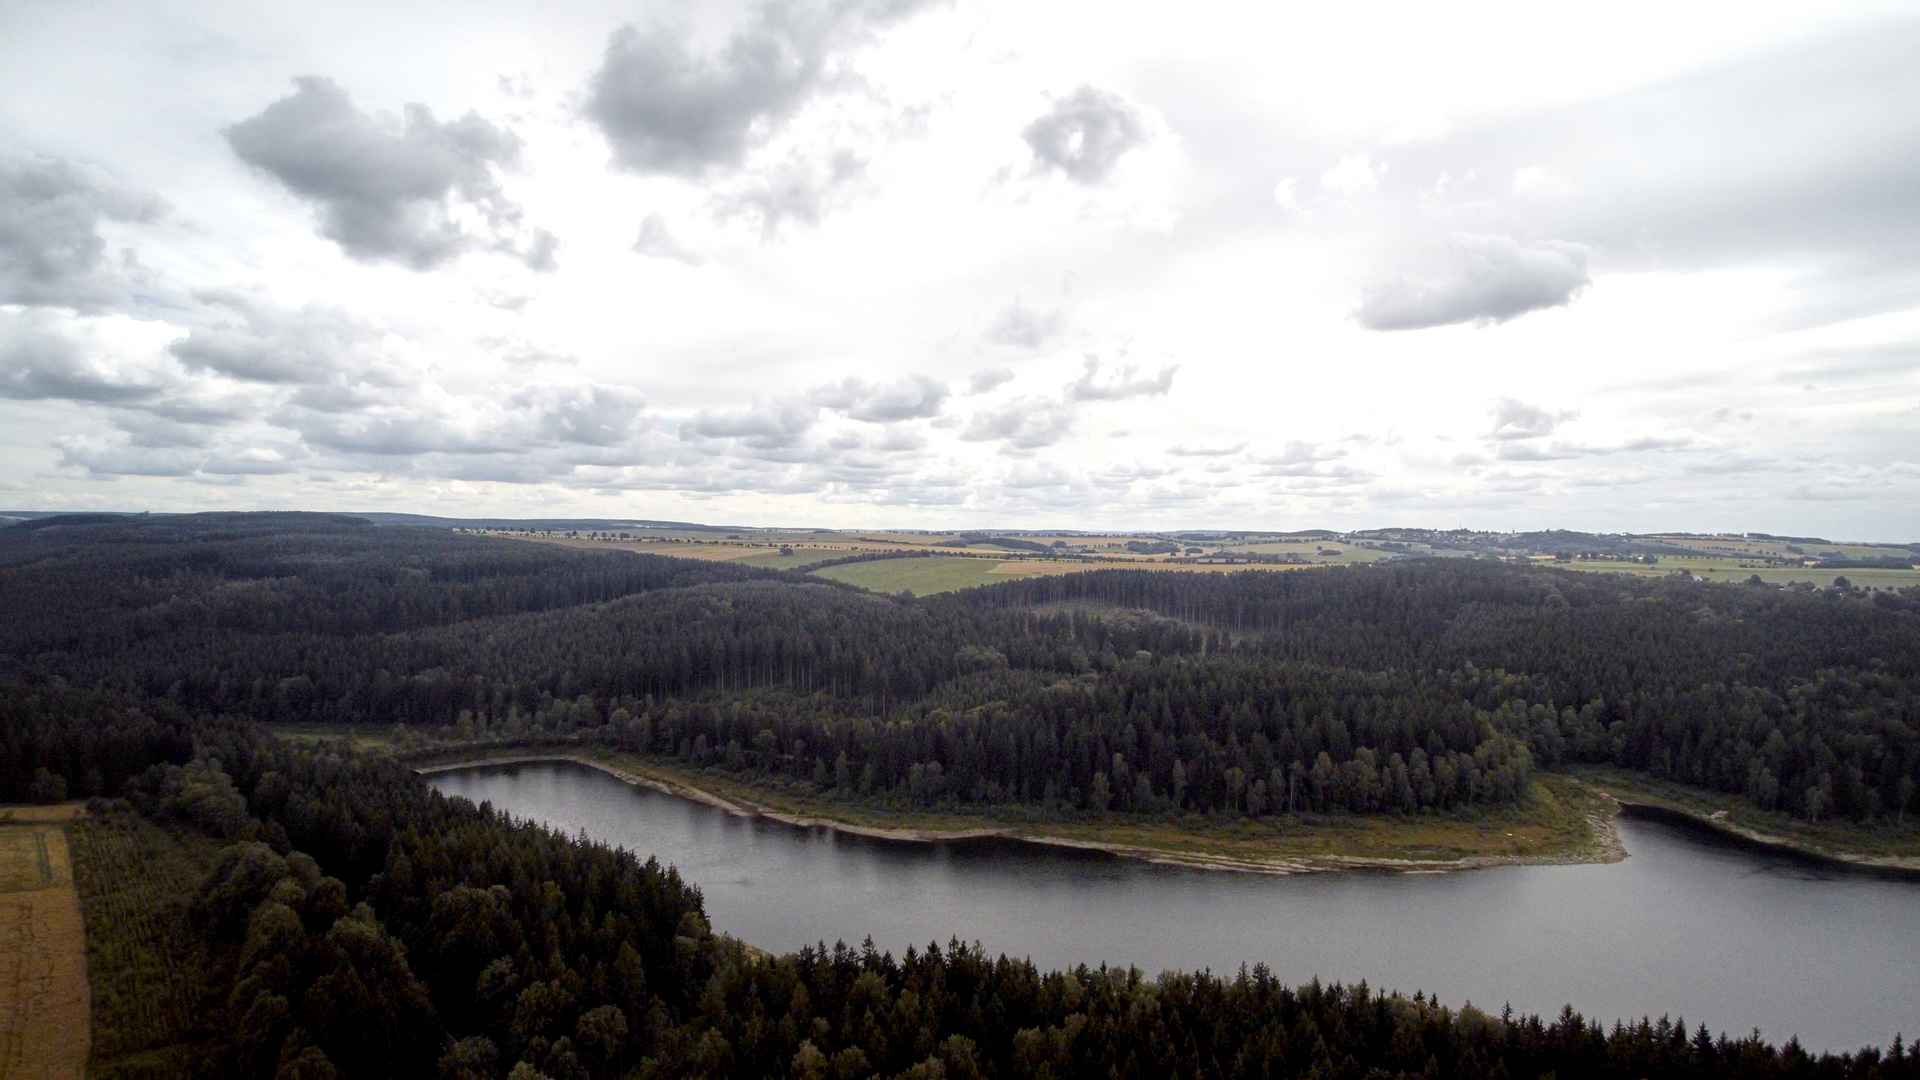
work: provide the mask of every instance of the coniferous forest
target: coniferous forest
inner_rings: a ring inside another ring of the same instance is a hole
[[[1351,986],[1281,986],[1261,968],[1230,975],[1041,970],[953,942],[895,957],[844,944],[768,958],[707,924],[698,890],[661,865],[437,795],[393,757],[274,738],[261,722],[376,725],[528,740],[586,734],[631,750],[803,785],[825,796],[903,807],[1025,807],[1058,814],[1438,814],[1524,799],[1533,770],[1587,762],[1640,770],[1804,817],[1877,821],[1917,811],[1920,596],[1645,580],[1465,561],[1224,575],[1102,570],[921,598],[878,596],[789,573],[363,523],[326,515],[200,515],[146,519],[49,518],[0,531],[0,800],[90,799],[86,836],[160,835],[207,858],[145,947],[183,958],[174,990],[194,1003],[156,1037],[192,1053],[126,1058],[120,1075],[553,1077],[784,1076],[1892,1077],[1920,1075],[1904,1046],[1824,1056],[1659,1020],[1606,1029],[1579,1016],[1495,1016]]]

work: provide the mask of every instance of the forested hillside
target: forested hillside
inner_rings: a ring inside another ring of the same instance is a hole
[[[142,952],[168,977],[166,1022],[112,1035],[123,1055],[95,1063],[96,1075],[263,1078],[412,1077],[590,1080],[615,1077],[866,1078],[1269,1076],[1383,1077],[1786,1078],[1893,1080],[1920,1075],[1920,1060],[1904,1047],[1817,1056],[1750,1037],[1719,1037],[1668,1018],[1606,1029],[1568,1009],[1553,1019],[1489,1014],[1357,987],[1280,985],[1262,967],[1230,976],[1078,968],[1052,972],[952,942],[896,957],[841,945],[764,958],[708,928],[699,894],[668,868],[438,795],[395,761],[336,746],[293,747],[252,726],[191,717],[166,701],[140,703],[109,694],[8,685],[0,692],[10,773],[68,766],[79,746],[107,748],[81,846],[145,844],[153,859],[122,858],[118,886],[147,898],[147,918],[89,925],[96,980],[110,977],[101,960]],[[170,836],[224,844],[204,877],[179,888],[160,867]]]
[[[5,673],[30,683],[55,677],[197,712],[265,720],[444,728],[475,738],[520,739],[583,734],[630,749],[800,785],[825,796],[903,806],[1026,806],[1059,813],[1443,812],[1524,798],[1532,771],[1578,762],[1617,765],[1745,797],[1764,809],[1869,820],[1920,811],[1920,596],[1662,581],[1455,560],[1277,573],[1210,574],[1111,570],[1025,580],[924,599],[873,595],[800,576],[622,552],[581,551],[314,515],[209,516],[88,523],[47,519],[0,532],[0,602],[7,612]],[[59,779],[83,795],[99,786],[69,769]]]

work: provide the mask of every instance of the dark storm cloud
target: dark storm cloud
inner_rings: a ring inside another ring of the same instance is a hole
[[[1033,153],[1036,169],[1054,168],[1080,184],[1093,184],[1102,181],[1125,154],[1146,142],[1146,123],[1140,112],[1117,94],[1084,85],[1068,97],[1056,101],[1051,109],[1028,125],[1021,133]]]
[[[945,384],[924,375],[910,375],[886,384],[874,384],[851,377],[837,384],[815,388],[809,396],[814,403],[843,413],[855,420],[877,423],[929,418],[937,415],[950,392]]]
[[[91,312],[112,306],[123,298],[123,289],[108,263],[105,242],[97,230],[101,221],[152,221],[167,210],[166,204],[154,196],[122,186],[100,170],[68,160],[16,155],[0,155],[0,303],[34,306],[62,306]]]
[[[407,104],[403,118],[370,115],[355,108],[345,90],[329,79],[311,76],[295,79],[296,92],[268,106],[260,115],[225,128],[225,136],[239,158],[266,172],[319,209],[322,235],[338,243],[349,256],[362,261],[391,260],[421,271],[440,265],[471,247],[473,240],[449,214],[455,198],[474,204],[495,226],[512,222],[519,212],[500,192],[492,168],[512,162],[518,154],[519,138],[472,112],[460,119],[441,123],[424,105]],[[531,267],[552,259],[552,245],[537,240],[525,256]]]
[[[187,337],[172,344],[171,351],[189,370],[208,371],[239,380],[272,384],[323,384],[366,364],[360,351],[378,339],[378,333],[339,310],[311,307],[296,311],[283,311],[234,293],[202,293],[196,298],[212,307],[225,310],[230,317],[221,323],[193,328]]]
[[[1134,365],[1124,364],[1115,368],[1109,376],[1102,378],[1103,364],[1090,356],[1086,361],[1083,375],[1067,387],[1068,396],[1075,401],[1112,401],[1141,396],[1155,396],[1168,394],[1178,365],[1168,365],[1152,376],[1142,376]]]
[[[584,112],[608,140],[618,168],[639,173],[699,177],[715,169],[737,168],[754,148],[817,95],[841,78],[846,52],[868,40],[873,32],[928,5],[918,0],[767,0],[754,6],[747,25],[737,30],[719,50],[703,55],[694,53],[687,28],[668,25],[624,26],[610,36],[600,69],[591,77]]]
[[[129,404],[151,400],[161,392],[159,386],[129,377],[89,358],[81,345],[62,333],[22,320],[0,328],[0,396],[17,400],[65,400],[103,404]]]
[[[1590,282],[1587,250],[1578,245],[1551,242],[1523,245],[1509,237],[1461,233],[1429,243],[1414,261],[1388,280],[1366,287],[1353,317],[1367,329],[1383,331],[1410,330],[1465,323],[1484,325],[1501,323],[1533,311],[1569,304]]]

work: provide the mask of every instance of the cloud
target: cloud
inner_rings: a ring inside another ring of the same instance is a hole
[[[1124,364],[1114,369],[1110,377],[1101,379],[1102,364],[1097,358],[1087,357],[1082,377],[1067,386],[1068,395],[1072,401],[1114,401],[1133,397],[1165,395],[1169,390],[1178,365],[1169,365],[1150,377],[1141,376],[1134,365]]]
[[[908,375],[889,384],[870,384],[855,378],[849,378],[837,384],[815,388],[808,396],[813,403],[842,412],[856,420],[875,423],[885,423],[934,417],[951,393],[946,385],[928,376]]]
[[[761,450],[786,450],[799,446],[818,420],[817,409],[790,403],[784,404],[758,404],[747,410],[717,413],[704,411],[680,424],[679,433],[682,440],[737,439],[750,448]]]
[[[68,160],[16,155],[0,155],[0,303],[34,306],[64,306],[88,313],[111,307],[123,300],[123,286],[107,262],[105,242],[97,230],[101,221],[150,222],[167,211],[167,205],[156,197],[121,185],[99,169]]]
[[[527,388],[510,398],[509,403],[532,420],[532,430],[541,439],[552,443],[612,446],[622,443],[632,435],[645,402],[643,396],[629,388],[595,384],[561,386],[549,384]]]
[[[850,151],[838,149],[817,157],[796,153],[760,171],[726,191],[715,193],[714,208],[722,218],[742,217],[758,222],[763,238],[778,236],[789,223],[818,226],[825,216],[844,201],[846,190],[864,174],[865,162]]]
[[[295,311],[282,310],[234,292],[206,292],[195,297],[203,303],[230,313],[224,322],[192,328],[187,337],[173,343],[169,350],[190,370],[205,371],[244,381],[272,384],[322,384],[350,372],[362,372],[374,362],[364,351],[379,339],[380,333],[341,310],[311,306]]]
[[[1346,156],[1321,175],[1320,184],[1323,191],[1347,197],[1375,187],[1388,168],[1385,163],[1374,164],[1369,154],[1363,152]],[[1292,206],[1293,190],[1289,184],[1286,192],[1287,198],[1280,199],[1280,189],[1276,188],[1276,200],[1287,206]]]
[[[1217,444],[1177,444],[1168,448],[1167,453],[1174,456],[1191,457],[1220,457],[1238,454],[1247,448],[1247,443],[1243,440],[1237,442]]]
[[[643,220],[638,238],[632,247],[634,251],[645,256],[670,259],[691,266],[700,266],[704,261],[704,257],[686,247],[673,237],[662,215],[656,212],[650,214]]]
[[[1254,461],[1263,475],[1281,477],[1343,477],[1355,475],[1352,471],[1337,467],[1325,469],[1321,467],[1344,456],[1343,451],[1300,440],[1288,440],[1282,453],[1257,456]]]
[[[183,448],[158,450],[132,446],[104,444],[99,441],[70,438],[60,440],[61,467],[82,467],[94,476],[129,475],[163,477],[184,477],[196,472],[206,455],[197,450]]]
[[[1379,331],[1414,330],[1461,323],[1484,325],[1502,323],[1530,312],[1569,304],[1590,282],[1587,248],[1576,244],[1544,242],[1524,246],[1507,236],[1457,233],[1429,244],[1412,265],[1392,278],[1364,288],[1354,316],[1364,328]]]
[[[1084,85],[1030,123],[1021,133],[1033,154],[1036,171],[1056,168],[1070,179],[1081,184],[1095,184],[1105,179],[1126,153],[1146,143],[1147,125],[1139,110],[1117,94]]]
[[[750,21],[715,52],[697,56],[690,46],[690,30],[677,25],[623,26],[610,36],[600,68],[590,77],[584,114],[608,140],[617,167],[630,172],[696,178],[742,166],[750,150],[766,141],[806,104],[841,79],[847,52],[869,40],[874,32],[926,6],[917,0],[764,0],[752,8]]]
[[[82,344],[38,319],[28,317],[0,326],[0,396],[16,400],[65,400],[114,405],[151,401],[162,389],[156,382],[128,377],[128,373],[96,360]]]
[[[1544,437],[1553,433],[1560,424],[1579,415],[1577,411],[1552,411],[1509,397],[1503,397],[1494,402],[1490,410],[1494,419],[1494,425],[1488,437],[1498,441]]]
[[[251,118],[224,129],[232,150],[245,162],[268,173],[319,210],[321,233],[357,261],[392,261],[423,271],[450,261],[473,246],[474,238],[453,215],[457,202],[476,209],[496,233],[518,222],[519,211],[500,191],[493,168],[516,160],[520,139],[471,111],[459,120],[439,122],[425,105],[407,104],[402,118],[369,115],[355,108],[346,91],[330,79],[312,76],[295,79],[296,91]],[[535,270],[551,260],[556,240],[538,233],[524,257]]]
[[[1038,310],[1027,307],[1016,299],[999,313],[985,334],[986,339],[997,344],[1036,350],[1056,338],[1066,326],[1064,316],[1056,309]]]
[[[975,414],[960,436],[964,440],[973,441],[1004,440],[1008,445],[1021,449],[1037,449],[1057,443],[1069,433],[1075,420],[1074,410],[1067,404],[1054,400],[1020,397],[995,408]]]
[[[1012,380],[1015,376],[1011,369],[1004,366],[999,366],[975,371],[970,378],[968,394],[976,395],[986,393]]]
[[[535,229],[524,249],[519,252],[523,262],[529,269],[539,273],[550,273],[557,269],[556,255],[560,245],[558,238],[546,229]]]

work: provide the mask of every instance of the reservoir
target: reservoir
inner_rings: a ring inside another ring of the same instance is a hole
[[[773,952],[868,938],[893,954],[955,937],[1049,968],[1105,963],[1147,971],[1209,969],[1221,975],[1263,962],[1284,982],[1337,981],[1434,994],[1445,1004],[1555,1015],[1564,1004],[1601,1021],[1667,1015],[1736,1035],[1758,1028],[1771,1042],[1797,1036],[1810,1050],[1849,1050],[1920,1036],[1920,883],[1843,872],[1716,842],[1709,836],[1654,821],[1618,821],[1629,858],[1617,864],[1506,867],[1446,874],[1345,873],[1280,876],[1164,867],[1116,856],[997,839],[936,843],[876,840],[741,816],[627,783],[576,762],[539,762],[459,769],[426,777],[434,788],[672,864],[702,891],[713,927]]]

